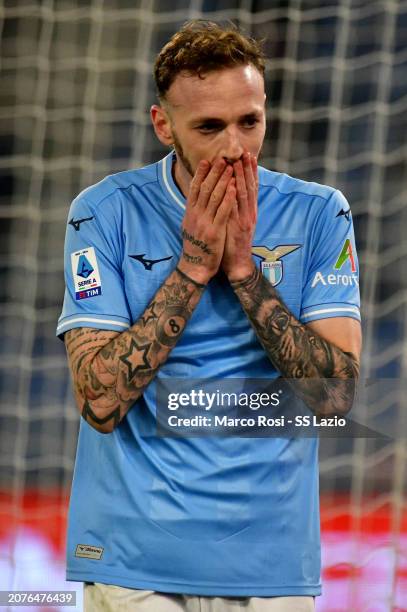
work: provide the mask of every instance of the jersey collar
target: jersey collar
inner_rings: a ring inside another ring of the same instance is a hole
[[[160,161],[160,167],[159,171],[160,181],[165,192],[169,197],[170,201],[174,202],[184,213],[186,200],[181,192],[175,182],[172,175],[172,167],[175,160],[175,151],[171,151],[167,156]]]

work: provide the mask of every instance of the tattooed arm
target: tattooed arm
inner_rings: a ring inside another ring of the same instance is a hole
[[[138,321],[130,328],[122,333],[84,328],[70,330],[65,335],[65,339],[71,371],[73,376],[75,396],[82,415],[94,428],[103,433],[110,433],[139,397],[167,358],[172,348],[178,340],[202,294],[204,286],[190,279],[177,268],[158,291]]]
[[[257,221],[257,204],[258,182],[257,159],[246,151],[241,159],[234,163],[238,205],[234,207],[229,219],[222,266],[254,329],[268,356],[276,368],[286,379],[297,379],[294,390],[316,414],[346,413],[351,407],[354,395],[355,381],[359,373],[359,357],[361,341],[360,323],[353,319],[340,317],[316,321],[305,327],[290,313],[277,292],[255,267],[252,255],[253,238]]]
[[[178,265],[157,292],[138,321],[129,329],[122,333],[84,328],[70,330],[65,335],[65,339],[78,407],[84,419],[102,434],[111,432],[147,387],[179,339],[203,292],[206,285],[219,268],[224,248],[227,221],[236,196],[232,172],[221,159],[211,167],[208,162],[201,162],[191,183],[183,225],[183,251]]]
[[[335,414],[346,414],[352,406],[357,378],[359,374],[360,324],[352,319],[340,318],[314,322],[313,328],[303,325],[290,313],[277,292],[254,265],[252,273],[242,280],[233,282],[231,284],[259,339],[272,363],[286,379],[297,379],[294,390],[317,415]],[[337,343],[324,339],[315,329],[321,330],[325,336],[331,336]],[[335,344],[352,348],[352,351],[344,350]],[[328,326],[332,329],[328,333]]]

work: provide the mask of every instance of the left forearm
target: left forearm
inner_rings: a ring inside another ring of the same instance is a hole
[[[252,272],[246,279],[233,282],[231,284],[259,339],[272,363],[281,373],[284,378],[296,380],[295,390],[314,412],[321,415],[335,413],[346,414],[352,406],[356,380],[359,373],[359,366],[356,356],[345,352],[303,325],[290,313],[277,292],[255,266]]]

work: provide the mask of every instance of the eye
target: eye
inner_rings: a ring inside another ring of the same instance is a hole
[[[250,128],[255,127],[256,124],[259,123],[259,119],[253,116],[254,117],[249,117],[245,119],[242,123],[243,126]]]
[[[198,128],[199,130],[204,133],[209,133],[220,130],[221,128],[222,127],[218,124],[204,124],[200,126],[198,126]]]

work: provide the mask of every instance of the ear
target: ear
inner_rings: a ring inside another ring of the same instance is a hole
[[[171,122],[169,116],[167,112],[162,106],[158,105],[153,105],[150,109],[150,115],[153,126],[157,137],[163,145],[169,146],[173,144],[173,139],[171,127]]]

